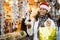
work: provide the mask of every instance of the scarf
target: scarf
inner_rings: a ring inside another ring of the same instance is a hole
[[[39,16],[39,17],[38,20],[39,18],[39,23],[38,27],[44,27],[44,22],[48,19],[48,15],[47,14],[43,16]]]

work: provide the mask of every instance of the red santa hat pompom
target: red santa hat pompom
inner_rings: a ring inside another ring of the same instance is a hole
[[[50,11],[49,4],[47,2],[43,2],[39,4],[38,7],[41,8],[46,8],[44,9],[48,10],[48,13]]]

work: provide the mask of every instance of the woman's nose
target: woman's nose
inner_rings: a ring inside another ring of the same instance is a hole
[[[41,9],[40,8],[40,12],[43,12],[45,10]]]

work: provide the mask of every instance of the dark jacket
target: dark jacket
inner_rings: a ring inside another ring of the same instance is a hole
[[[57,26],[60,27],[60,17],[57,21]]]

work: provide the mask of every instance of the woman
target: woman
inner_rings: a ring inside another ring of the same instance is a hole
[[[27,29],[31,24],[31,28],[27,30],[27,32],[30,36],[34,35],[33,38],[33,40],[40,40],[38,38],[38,34],[37,36],[39,29],[39,27],[52,26],[50,27],[54,26],[55,26],[55,25],[49,14],[48,15],[49,9],[49,4],[45,2],[42,2],[39,6],[38,14],[29,22],[28,19],[25,21],[26,25],[28,25]],[[48,24],[48,25],[47,26],[47,24]]]

